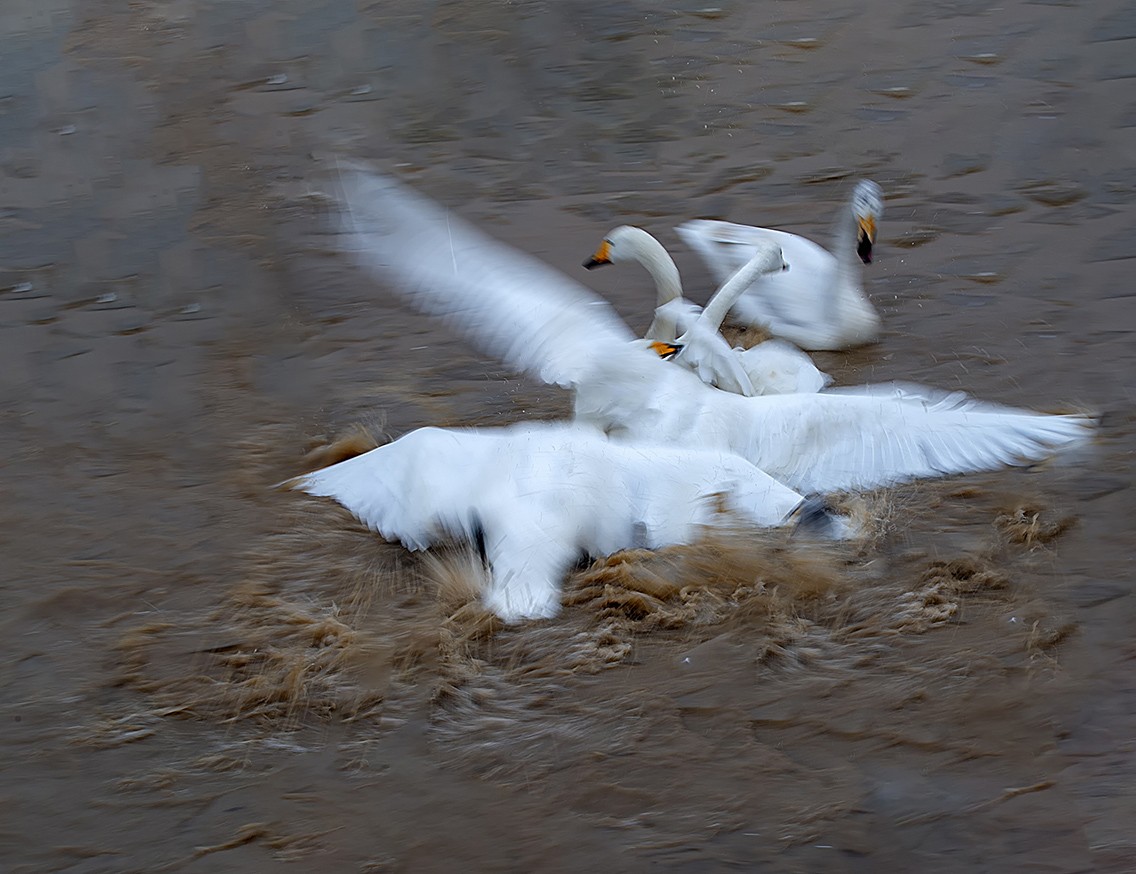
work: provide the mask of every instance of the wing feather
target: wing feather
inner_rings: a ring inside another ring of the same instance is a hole
[[[416,308],[445,322],[484,351],[546,382],[571,388],[593,371],[597,359],[619,361],[646,354],[629,346],[634,337],[609,304],[545,264],[481,233],[456,215],[389,177],[357,165],[340,165],[338,193],[342,205],[340,246]]]
[[[738,437],[733,449],[773,476],[804,493],[882,486],[919,478],[973,472],[1040,461],[1055,451],[1089,438],[1096,424],[1089,415],[1048,415],[976,400],[960,392],[941,392],[917,386],[895,384],[854,389],[838,389],[815,395],[770,396],[749,400],[747,435]]]

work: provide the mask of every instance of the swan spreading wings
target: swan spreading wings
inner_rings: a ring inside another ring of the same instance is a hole
[[[610,441],[594,428],[570,423],[527,423],[505,427],[457,429],[422,428],[367,453],[289,481],[289,487],[337,500],[370,528],[412,550],[425,549],[448,536],[479,543],[492,573],[483,603],[507,622],[554,616],[559,611],[562,580],[582,553],[599,557],[630,547],[657,548],[693,542],[702,527],[735,524],[772,528],[790,522],[803,497],[732,453]],[[842,536],[849,532],[843,520],[830,516],[827,533]]]
[[[920,478],[978,471],[1040,460],[1060,448],[1088,438],[1094,425],[1091,416],[1038,414],[917,386],[891,385],[819,393],[749,397],[708,387],[694,373],[662,360],[633,335],[608,304],[548,266],[477,231],[459,218],[386,176],[355,165],[341,168],[339,197],[344,206],[341,244],[389,287],[420,310],[440,318],[486,352],[549,383],[575,390],[575,418],[621,440],[733,452],[799,493],[822,492],[875,487]]]
[[[778,230],[710,220],[693,220],[674,228],[684,242],[697,252],[719,281],[735,272],[758,247],[777,243],[794,269],[784,275],[759,276],[732,306],[735,317],[744,324],[760,326],[806,350],[841,350],[876,341],[882,324],[862,285],[863,264],[870,263],[879,219],[883,211],[883,194],[877,183],[864,179],[855,185],[850,199],[837,213],[835,238],[832,253],[805,237]]]

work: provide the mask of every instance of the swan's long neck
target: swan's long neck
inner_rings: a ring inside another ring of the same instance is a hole
[[[833,275],[830,282],[821,285],[824,289],[822,303],[825,318],[831,325],[839,326],[838,336],[833,340],[844,348],[873,341],[878,335],[881,325],[879,316],[863,292],[863,266],[857,251],[858,243],[859,221],[851,203],[845,203],[837,214],[832,254],[834,258]]]
[[[637,228],[630,231],[620,243],[627,247],[628,254],[648,271],[655,283],[657,292],[656,307],[661,307],[671,301],[682,297],[683,293],[679,272],[673,260],[662,244],[647,232]],[[677,327],[673,319],[658,311],[646,335],[648,339],[672,342],[676,339]]]
[[[834,311],[838,303],[837,296],[840,290],[849,287],[858,288],[862,277],[862,264],[857,253],[858,222],[851,204],[844,203],[837,214],[833,254],[836,262],[834,282],[829,285],[830,298],[829,303],[830,311]]]
[[[761,247],[759,252],[728,279],[711,298],[699,318],[713,331],[718,331],[726,316],[738,299],[759,276],[782,269],[783,261],[781,249],[775,244]]]

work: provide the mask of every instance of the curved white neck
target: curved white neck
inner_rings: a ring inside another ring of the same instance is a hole
[[[857,218],[851,204],[846,203],[841,206],[836,217],[833,255],[835,259],[835,281],[829,286],[835,296],[838,288],[848,287],[859,288],[862,274],[862,263],[857,253],[859,227]]]
[[[679,272],[673,260],[662,244],[649,233],[639,228],[629,228],[620,241],[620,245],[630,257],[642,264],[655,281],[657,292],[657,307],[665,304],[674,299],[681,297],[683,293]]]
[[[673,300],[681,298],[683,293],[679,272],[668,252],[650,233],[638,228],[628,228],[620,241],[620,246],[629,258],[637,261],[648,271],[656,285],[656,308],[662,307]],[[677,335],[677,325],[666,313],[657,312],[645,336],[649,339],[673,343]]]
[[[712,331],[718,331],[726,316],[738,299],[759,276],[780,270],[784,266],[780,247],[775,244],[761,247],[755,256],[738,270],[720,287],[707,304],[700,318]]]

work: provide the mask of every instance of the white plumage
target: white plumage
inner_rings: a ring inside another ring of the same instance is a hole
[[[697,252],[719,281],[733,274],[761,246],[776,242],[792,270],[758,277],[732,307],[735,317],[744,324],[756,325],[807,350],[841,350],[878,340],[881,322],[862,286],[862,263],[870,261],[878,223],[883,211],[882,193],[876,183],[866,180],[857,183],[849,203],[842,206],[837,216],[836,234],[832,253],[810,240],[784,231],[709,220],[693,220],[675,228],[684,242]]]
[[[756,344],[748,349],[736,349],[741,365],[758,389],[755,395],[813,393],[821,391],[832,382],[832,377],[819,369],[808,355],[790,343],[776,338],[772,338]]]
[[[583,264],[590,270],[607,263],[634,261],[642,265],[655,280],[657,296],[655,316],[646,335],[646,339],[675,343],[679,324],[702,333],[702,348],[714,348],[719,359],[724,353],[710,344],[708,337],[720,337],[719,330],[729,310],[753,282],[739,270],[729,275],[701,312],[692,304],[685,301],[678,269],[663,245],[645,230],[631,226],[620,226],[609,231],[594,255]],[[771,338],[748,349],[735,348],[732,352],[753,389],[736,393],[750,395],[797,393],[816,393],[831,382],[831,377],[819,370],[808,355],[787,342]],[[781,250],[770,240],[757,242],[749,251],[756,257],[761,251]],[[705,377],[707,383],[722,388],[728,387]],[[765,269],[759,277],[772,275],[775,271]],[[718,339],[719,346],[726,346],[724,339]],[[791,269],[791,264],[785,263],[783,269]]]
[[[440,316],[485,351],[548,382],[575,389],[575,418],[623,439],[734,452],[797,491],[825,491],[880,486],[917,478],[981,470],[1038,460],[1091,434],[1093,420],[1083,415],[1050,416],[972,400],[965,396],[911,386],[852,389],[817,394],[746,397],[708,388],[693,374],[631,344],[630,332],[606,303],[546,266],[491,239],[387,177],[360,168],[341,171],[341,196],[349,209],[343,243],[399,293],[426,312]]]
[[[557,614],[564,575],[582,554],[599,556],[634,546],[655,548],[692,542],[701,527],[738,522],[764,528],[784,524],[803,497],[730,453],[611,442],[593,428],[563,423],[528,423],[500,428],[468,429],[423,428],[367,453],[290,481],[291,487],[335,499],[376,532],[413,550],[424,549],[447,536],[483,542],[492,580],[484,596],[485,605],[508,622]]]

